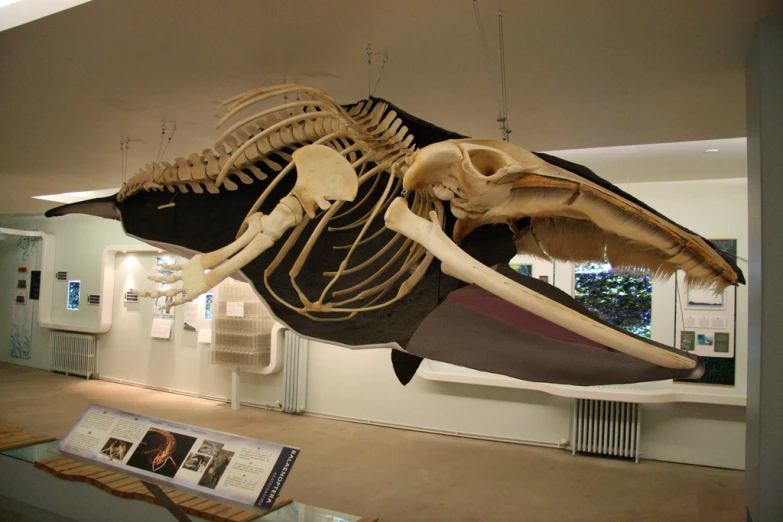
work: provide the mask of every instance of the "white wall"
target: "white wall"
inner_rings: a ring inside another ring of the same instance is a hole
[[[101,377],[198,394],[204,396],[226,398],[230,396],[231,378],[231,368],[208,364],[208,344],[197,343],[197,331],[184,331],[184,312],[182,308],[172,308],[175,318],[171,340],[150,339],[153,312],[151,299],[142,299],[137,303],[122,303],[122,296],[130,287],[153,290],[153,283],[146,280],[146,276],[151,274],[155,261],[156,254],[128,254],[118,255],[115,261],[115,302],[112,327],[108,333],[101,336],[100,345],[99,373]],[[253,374],[242,374],[242,400],[260,404],[273,404],[279,397],[282,375],[263,377]],[[203,319],[203,300],[199,300],[199,328],[210,327],[209,321]]]
[[[136,304],[123,303],[123,294],[131,285],[151,289],[153,284],[145,280],[154,262],[154,254],[118,254],[116,258],[113,325],[109,332],[100,336],[99,375],[104,378],[205,396],[227,399],[230,395],[231,379],[230,369],[207,363],[207,345],[196,343],[196,332],[183,331],[184,313],[180,310],[176,311],[173,341],[154,340],[149,337],[152,314],[152,301],[145,298]],[[76,311],[66,310],[66,282],[58,281],[53,282],[53,301],[52,318],[55,323],[79,326],[95,326],[99,325],[98,306],[87,305],[87,294],[100,294],[102,255],[106,246],[143,244],[125,234],[118,222],[94,217],[77,215],[48,219],[42,216],[21,216],[1,215],[0,222],[1,227],[28,230],[39,230],[54,233],[56,240],[55,271],[68,271],[68,278],[82,281],[82,297],[80,309]],[[254,374],[242,374],[241,400],[258,404],[274,404],[282,393],[282,376],[262,376]],[[49,331],[36,323],[33,332],[33,356],[30,361],[12,360],[5,346],[0,344],[0,361],[48,369]],[[15,255],[10,242],[0,242],[0,286],[5,289],[5,279],[16,279]],[[0,343],[10,337],[10,302],[4,298],[0,304]]]
[[[556,444],[568,438],[568,400],[538,392],[434,382],[415,377],[407,387],[401,386],[394,375],[388,350],[351,351],[328,344],[311,342],[308,375],[307,408],[309,412],[373,422],[420,427],[444,431]]]
[[[405,388],[395,380],[388,350],[353,351],[313,341],[309,351],[307,409],[309,413],[503,439],[558,444],[569,438],[569,400],[537,392],[428,381],[417,377]],[[182,331],[182,311],[177,313],[173,341],[152,341],[149,336],[151,304],[147,299],[134,308],[120,302],[128,277],[142,277],[148,271],[151,258],[137,257],[138,265],[126,256],[117,256],[114,325],[102,338],[98,373],[105,377],[215,397],[227,397],[230,389],[230,370],[206,364],[206,345],[196,345],[195,333]],[[744,467],[744,408],[712,405],[664,404],[643,406],[642,454],[647,458],[734,468]],[[744,179],[703,182],[648,183],[622,187],[672,219],[708,238],[738,238],[738,256],[747,258],[746,183]],[[98,292],[101,251],[108,244],[127,244],[133,240],[124,236],[118,222],[75,216],[47,220],[43,218],[0,216],[0,226],[51,231],[57,236],[57,270],[68,270],[73,279],[82,278],[84,295]],[[672,283],[655,283],[653,295],[653,338],[670,344],[673,336],[674,292]],[[241,400],[258,404],[272,404],[282,396],[282,376],[242,375]],[[747,293],[744,287],[738,291],[737,370],[737,391],[743,394],[746,388],[747,348]],[[63,301],[58,321],[72,320],[74,324],[98,324],[87,309],[83,315],[66,315],[64,289],[62,296],[55,295],[55,303]]]

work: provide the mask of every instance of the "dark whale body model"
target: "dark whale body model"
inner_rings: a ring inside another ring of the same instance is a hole
[[[405,298],[377,310],[365,311],[345,320],[314,320],[281,304],[269,289],[288,302],[298,302],[299,298],[289,279],[289,271],[318,223],[318,218],[309,222],[291,252],[265,281],[265,271],[277,255],[286,237],[240,270],[280,321],[303,336],[352,347],[397,345],[391,356],[395,371],[402,383],[408,383],[424,357],[527,380],[580,385],[623,383],[700,376],[704,369],[696,355],[684,354],[698,363],[694,369],[666,369],[573,335],[569,336],[542,321],[533,330],[517,327],[531,319],[517,317],[515,307],[493,296],[470,291],[473,286],[442,273],[438,262],[431,263],[424,277]],[[176,245],[195,252],[211,252],[233,242],[248,212],[270,181],[236,185],[237,189],[212,193],[141,191],[120,202],[113,196],[51,209],[46,216],[83,213],[121,220],[126,234],[154,244]],[[372,210],[376,196],[389,178],[386,172],[377,184],[363,183],[354,201],[343,206],[350,214],[330,221],[329,230],[316,242],[296,282],[309,299],[316,300],[324,287],[324,273],[336,270],[346,253],[339,247],[352,244],[356,231],[339,229]],[[516,253],[508,226],[494,225],[477,228],[460,242],[459,247],[486,266],[505,266]],[[382,100],[372,98],[371,103],[383,102],[403,120],[418,148],[462,136],[427,123]],[[596,321],[602,322],[564,293],[551,286],[501,268],[502,273]],[[592,181],[660,216],[653,210],[584,167],[541,153],[541,159]],[[381,219],[376,219],[365,237],[377,236],[357,247],[355,258],[370,259],[394,236]],[[359,284],[387,263],[393,263],[392,274],[404,259],[392,260],[388,254],[340,280],[333,292]],[[276,186],[259,210],[267,215],[293,188],[296,176],[287,176]],[[451,237],[456,219],[446,211],[445,233]],[[276,174],[259,161],[255,165],[271,177]],[[284,165],[287,159],[272,153],[268,158]],[[649,344],[682,353],[650,340]]]

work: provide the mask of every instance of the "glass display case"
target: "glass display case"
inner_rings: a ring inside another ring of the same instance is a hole
[[[357,522],[362,517],[338,512],[323,508],[308,505],[298,502],[293,502],[285,506],[253,520],[267,522]],[[0,459],[6,457],[31,464],[29,469],[30,473],[45,473],[33,468],[32,464],[39,460],[47,459],[57,456],[56,449],[60,440],[13,449],[0,452]],[[118,508],[123,505],[124,500],[100,491],[110,503],[115,498]],[[167,520],[171,515],[165,512],[165,508],[160,507],[162,514],[161,520]],[[84,491],[97,491],[94,487],[84,484]],[[69,485],[74,483],[62,480],[62,485]],[[190,517],[194,520],[200,520],[199,518]],[[139,501],[141,505],[146,503]]]

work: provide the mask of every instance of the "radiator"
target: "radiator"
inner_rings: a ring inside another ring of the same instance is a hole
[[[83,376],[88,379],[97,374],[97,364],[98,342],[97,336],[93,335],[55,330],[51,332],[50,357],[50,371]]]
[[[298,413],[304,411],[306,398],[307,373],[308,341],[287,330],[285,334],[284,379],[284,391],[282,403],[282,410],[289,413]]]
[[[638,463],[639,455],[640,429],[641,421],[639,404],[585,399],[575,399],[572,411],[572,454],[583,453],[632,458]]]

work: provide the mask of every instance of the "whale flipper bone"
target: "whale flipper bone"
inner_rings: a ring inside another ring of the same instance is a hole
[[[182,281],[184,287],[176,289],[176,293],[183,292],[187,295],[175,298],[173,306],[190,301],[209,290],[270,248],[287,231],[301,222],[305,214],[313,218],[317,208],[328,209],[331,205],[330,201],[352,201],[358,191],[358,182],[351,164],[339,153],[325,146],[309,145],[296,150],[293,158],[297,171],[297,180],[291,192],[279,202],[268,216],[258,212],[247,219],[247,229],[237,240],[218,250],[204,254],[198,254],[181,266],[181,273],[166,277],[165,281],[172,284]],[[134,293],[155,298],[173,294],[159,291],[147,292],[133,289]]]

